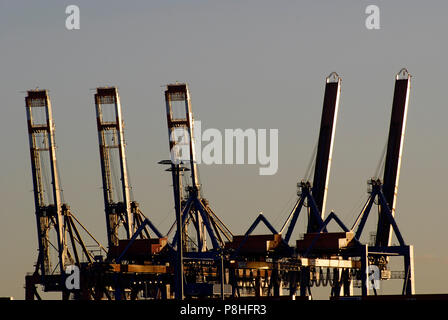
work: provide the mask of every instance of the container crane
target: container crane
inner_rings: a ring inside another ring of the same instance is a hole
[[[35,298],[40,299],[36,286],[38,284],[43,285],[44,291],[62,292],[62,299],[69,299],[70,293],[65,286],[65,271],[67,266],[74,265],[81,267],[81,258],[76,245],[79,245],[88,262],[93,262],[95,257],[87,248],[78,230],[77,225],[81,226],[102,249],[106,251],[71,212],[69,205],[63,202],[56,156],[55,129],[50,98],[47,90],[29,90],[25,100],[29,139],[35,208],[35,213],[37,225],[38,245],[39,253],[34,274],[26,276],[26,299],[31,300]],[[56,251],[58,259],[52,259],[51,251]]]
[[[327,195],[331,164],[334,141],[341,88],[341,79],[336,72],[332,72],[326,79],[325,89],[319,136],[317,151],[314,168],[314,177],[312,181],[301,181],[298,185],[299,189],[298,193],[299,197],[293,209],[284,224],[280,232],[282,235],[286,229],[284,239],[288,244],[296,223],[306,199],[308,204],[308,214],[307,233],[315,233],[319,231],[322,226],[325,215],[325,208]]]
[[[366,223],[376,199],[378,206],[378,221],[376,234],[376,238],[374,246],[363,245],[361,248],[363,258],[362,259],[365,269],[370,264],[378,266],[381,272],[381,276],[384,280],[390,278],[390,272],[386,269],[390,256],[404,256],[404,277],[402,294],[410,295],[415,293],[413,246],[406,244],[395,219],[395,211],[405,131],[411,84],[411,76],[405,68],[399,71],[395,78],[395,85],[392,108],[384,170],[383,181],[375,177],[368,181],[370,195],[366,203],[357,218],[351,230],[355,233],[355,240],[360,241]],[[391,245],[391,239],[394,233],[399,243],[398,245]],[[368,294],[367,288],[363,284],[363,296]],[[367,261],[370,256],[372,261]]]
[[[183,279],[184,257],[189,261],[195,261],[201,265],[206,264],[208,260],[212,265],[216,265],[221,275],[217,282],[221,281],[221,289],[224,289],[223,270],[223,249],[226,241],[231,241],[234,236],[231,232],[212,210],[208,202],[202,195],[201,191],[202,187],[199,181],[195,146],[194,121],[188,84],[183,83],[167,84],[165,94],[166,110],[170,153],[171,157],[170,161],[161,161],[160,164],[171,164],[168,170],[172,173],[173,189],[176,217],[176,231],[171,244],[172,248],[177,248],[177,258],[176,269],[178,273],[176,283],[176,297],[180,299],[184,294],[180,291],[183,286],[179,279]],[[189,295],[205,292],[213,292],[213,286],[193,280],[185,284],[185,294]],[[196,241],[192,240],[194,236],[187,232],[189,226],[193,225],[195,231]],[[191,277],[198,278],[195,270],[189,272],[187,267],[186,273]],[[186,182],[185,172],[190,172],[191,183]],[[207,245],[207,239],[210,239],[211,247]],[[193,243],[193,246],[187,246],[187,243]],[[204,269],[200,267],[200,274]],[[170,231],[175,229],[173,225]],[[186,193],[184,194],[184,185]]]

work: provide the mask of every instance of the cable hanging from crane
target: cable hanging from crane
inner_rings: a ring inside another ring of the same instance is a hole
[[[317,155],[318,141],[316,141],[316,142],[313,149],[311,157],[306,170],[305,172],[304,179],[306,181],[310,181],[311,179],[311,177],[315,169],[315,163]]]
[[[387,146],[388,145],[386,141],[383,150],[381,154],[381,157],[379,158],[377,166],[373,177],[376,178],[380,178],[384,173],[385,162],[386,158]]]

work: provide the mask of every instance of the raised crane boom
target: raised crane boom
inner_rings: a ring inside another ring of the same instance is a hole
[[[334,139],[341,88],[341,79],[334,71],[326,79],[326,83],[323,106],[318,144],[315,165],[314,177],[312,183],[312,194],[319,212],[317,213],[323,220],[325,213],[325,208],[332,156]],[[316,220],[316,214],[309,214],[308,232],[317,232],[320,227],[319,221]]]
[[[334,71],[326,78],[326,82],[318,145],[315,163],[314,179],[312,187],[310,181],[306,180],[301,181],[298,185],[299,189],[298,194],[299,196],[294,207],[280,231],[281,234],[285,234],[284,239],[288,244],[303,206],[307,200],[308,207],[308,216],[307,233],[314,233],[322,231],[327,232],[325,226],[322,230],[325,211],[325,206],[330,170],[337,115],[339,106],[339,100],[341,89],[341,79]]]
[[[94,238],[72,213],[69,206],[63,202],[62,192],[56,158],[55,129],[50,99],[47,90],[29,90],[26,99],[26,110],[28,127],[35,206],[35,212],[37,225],[39,254],[34,273],[25,277],[26,299],[31,300],[39,296],[35,285],[44,285],[44,291],[62,292],[63,299],[68,299],[70,294],[64,284],[66,267],[74,264],[79,267],[81,263],[81,258],[85,257],[88,262],[93,262],[94,256],[87,248],[78,230],[76,223],[104,250],[100,243]],[[79,255],[78,249],[82,249],[83,256]]]
[[[233,235],[212,210],[207,200],[201,197],[201,186],[198,177],[198,172],[195,149],[194,121],[189,90],[187,83],[176,83],[174,84],[168,84],[165,91],[165,96],[169,142],[171,157],[171,168],[167,170],[172,172],[174,200],[176,207],[176,220],[181,216],[181,227],[182,231],[186,236],[188,223],[191,222],[196,230],[196,238],[197,252],[203,252],[207,251],[207,234],[212,244],[214,250],[224,246],[224,240],[231,240]],[[191,185],[186,186],[187,195],[183,196],[181,173],[185,171],[191,171]],[[177,239],[179,235],[179,230],[177,230],[173,240],[173,246],[176,246]],[[188,165],[188,168],[180,166],[183,164]]]
[[[402,69],[396,76],[394,93],[390,125],[386,157],[384,171],[382,190],[392,215],[394,217],[395,211],[401,164],[402,153],[405,131],[410,89],[410,81],[411,77],[406,69]],[[384,247],[390,245],[391,239],[391,225],[389,221],[382,212],[384,209],[380,205],[379,212],[379,216],[376,239],[376,246]]]
[[[66,232],[64,226],[64,221],[62,209],[61,194],[56,158],[56,151],[54,131],[55,130],[50,99],[47,90],[33,90],[27,92],[26,103],[26,112],[27,116],[33,183],[39,247],[39,254],[38,265],[42,275],[48,275],[52,273],[52,269],[55,265],[52,266],[50,251],[50,232],[53,228],[56,232],[59,270],[62,274],[66,263],[67,257]],[[47,182],[51,178],[51,185]]]
[[[194,123],[189,90],[187,84],[176,84],[168,84],[165,95],[167,118],[170,142],[170,150],[172,158],[171,160],[182,160],[190,163],[191,176],[192,182],[192,186],[199,194],[200,187],[197,172],[197,165],[195,151],[195,143],[193,130],[194,126]],[[178,153],[187,146],[189,155]]]
[[[126,237],[130,240],[135,230],[135,226],[131,206],[129,181],[128,177],[126,161],[124,133],[120,99],[117,88],[113,87],[96,88],[95,100],[99,145],[101,164],[105,209],[106,217],[108,244],[110,249],[113,246],[118,246],[119,236],[119,229],[123,227],[126,233]],[[119,164],[119,169],[113,168],[116,160]],[[117,179],[113,179],[119,176],[119,183]]]

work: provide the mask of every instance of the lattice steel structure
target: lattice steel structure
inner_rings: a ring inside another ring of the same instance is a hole
[[[124,228],[125,234],[124,238],[130,239],[135,231],[135,225],[134,218],[131,208],[130,190],[125,151],[124,126],[122,116],[120,98],[116,87],[106,87],[104,88],[98,88],[95,96],[95,100],[99,145],[102,175],[104,203],[105,209],[108,245],[109,247],[118,246],[118,242],[120,238],[119,230]],[[118,162],[119,169],[115,168]]]
[[[37,283],[43,285],[45,291],[51,291],[62,292],[64,300],[69,297],[69,291],[64,287],[65,269],[68,265],[81,265],[81,259],[77,246],[80,246],[87,261],[93,262],[94,256],[87,248],[82,239],[75,222],[88,232],[73,215],[68,205],[63,202],[56,156],[55,127],[50,99],[47,90],[30,90],[25,100],[28,127],[35,209],[37,228],[39,253],[34,274],[26,276],[26,299],[40,298],[36,288]],[[52,258],[52,251],[56,252],[57,258]]]

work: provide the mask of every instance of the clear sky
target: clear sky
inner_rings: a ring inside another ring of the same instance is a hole
[[[366,181],[375,171],[387,138],[395,74],[404,66],[413,74],[396,218],[406,242],[415,245],[416,293],[448,292],[448,255],[446,248],[448,218],[445,209],[448,174],[446,85],[448,46],[447,1],[354,1],[249,1],[24,1],[0,0],[0,142],[1,148],[0,185],[0,296],[24,297],[24,275],[32,270],[37,257],[37,241],[24,101],[26,90],[38,87],[50,90],[56,127],[57,152],[65,199],[82,222],[104,243],[106,238],[93,94],[93,88],[106,85],[118,85],[126,127],[127,154],[134,194],[144,213],[165,232],[173,220],[171,178],[156,162],[169,157],[162,85],[182,80],[189,83],[195,117],[207,128],[274,128],[279,130],[279,170],[274,176],[259,176],[257,165],[216,165],[199,167],[205,194],[216,212],[235,234],[244,233],[260,210],[279,228],[293,204],[297,181],[303,178],[317,138],[326,76],[335,70],[342,77],[342,90],[326,211],[334,210],[350,227],[367,197]],[[72,4],[80,6],[80,30],[67,31],[65,7]],[[370,3],[380,7],[380,30],[367,30],[365,9]],[[304,232],[303,220],[297,231]]]

